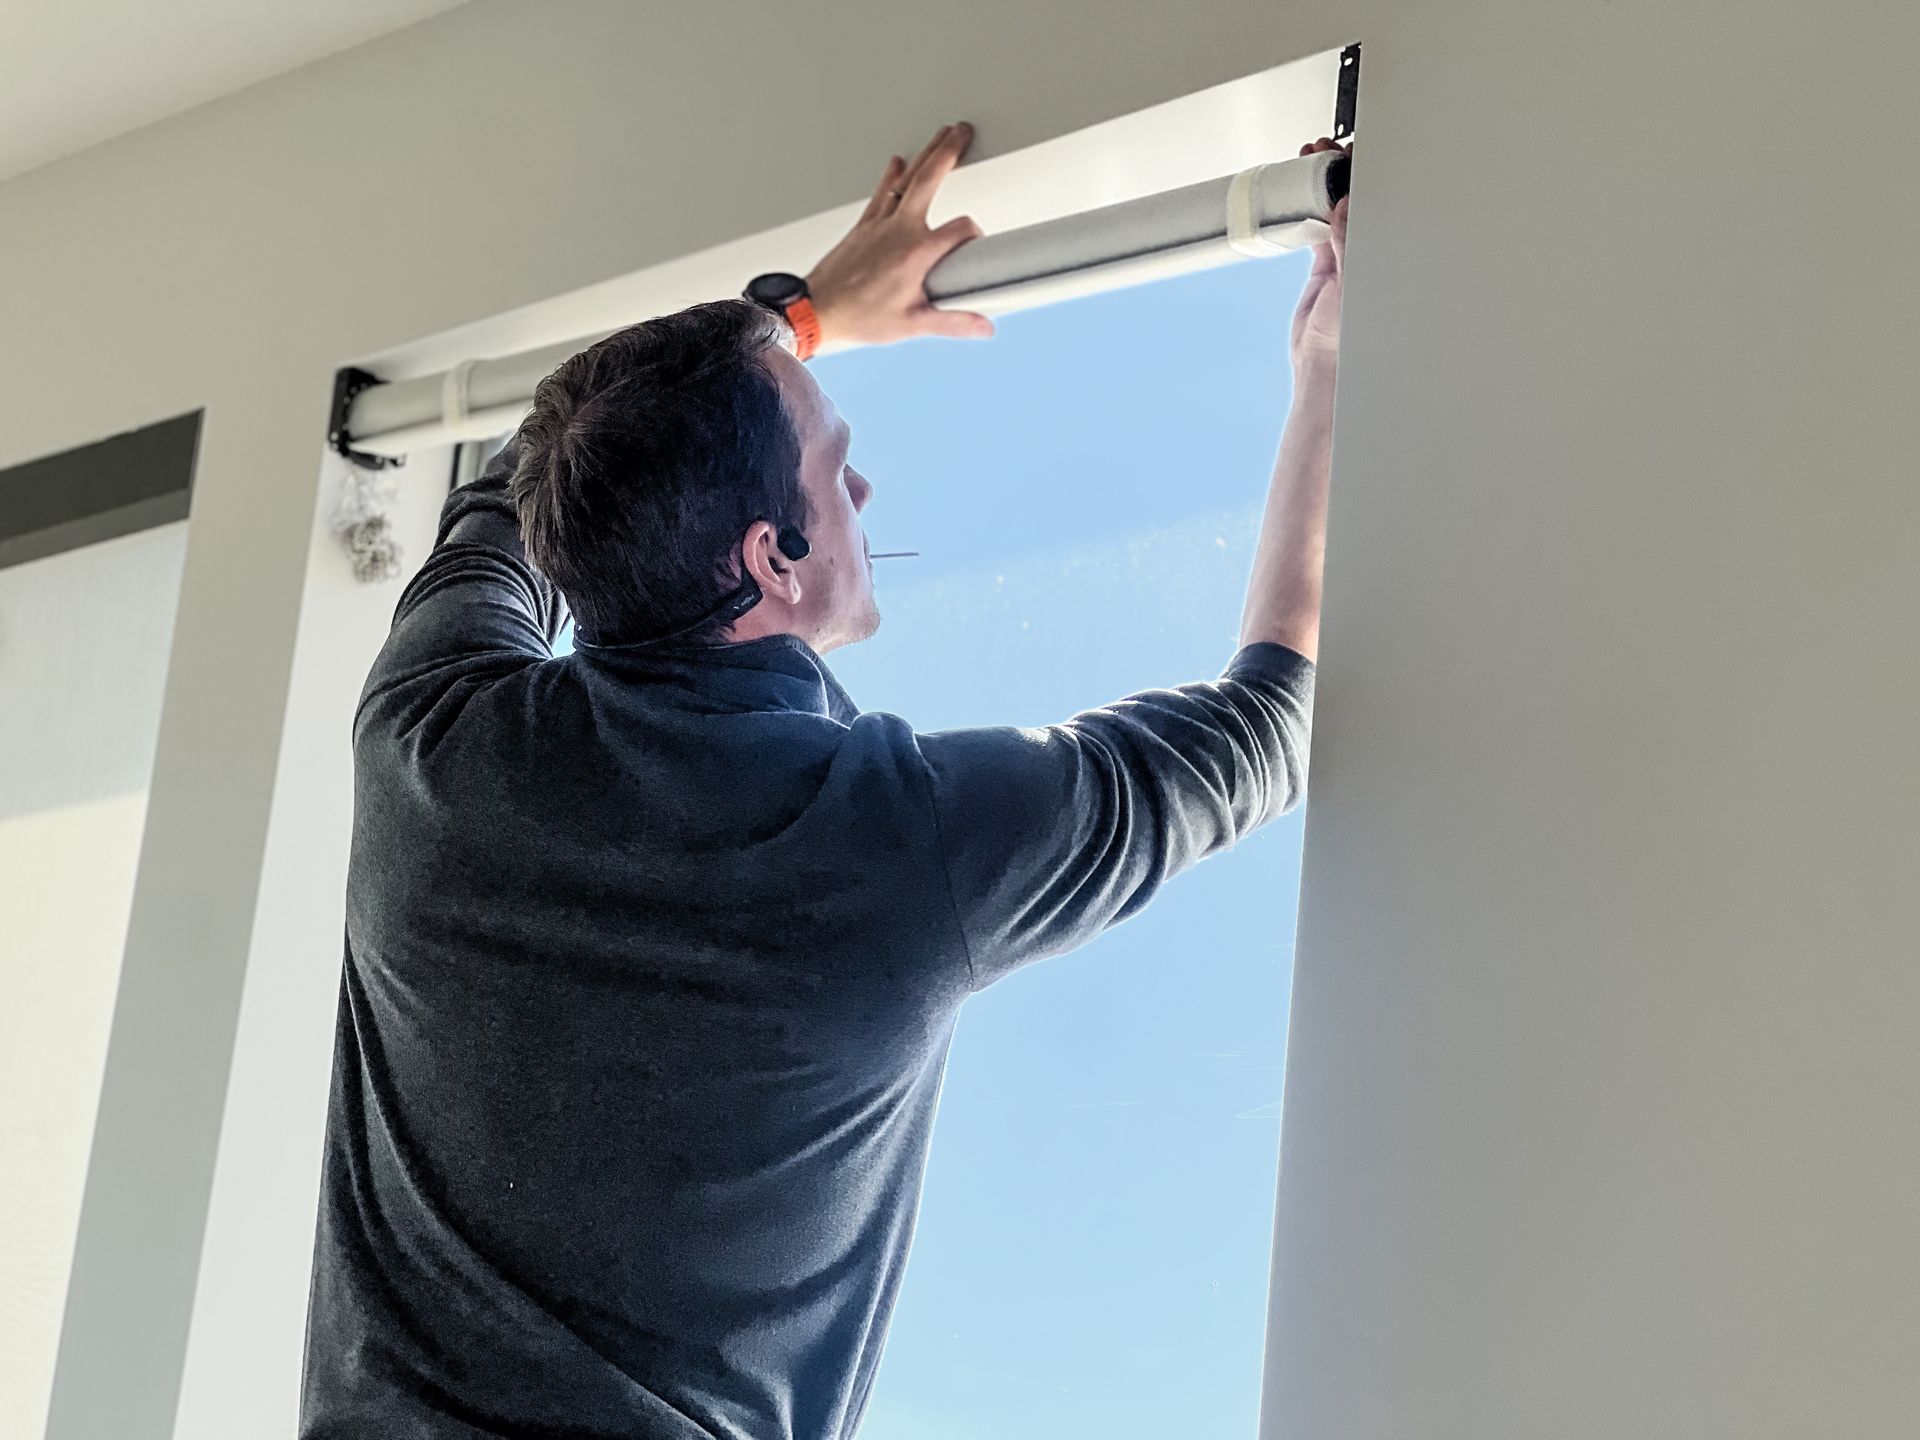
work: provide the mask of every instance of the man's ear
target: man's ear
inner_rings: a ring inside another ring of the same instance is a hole
[[[803,592],[795,566],[778,550],[776,529],[770,522],[758,521],[748,528],[743,543],[743,563],[747,572],[755,581],[767,599],[778,600],[791,605],[799,602]]]

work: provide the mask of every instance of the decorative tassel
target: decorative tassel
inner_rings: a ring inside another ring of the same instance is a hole
[[[366,470],[348,465],[331,526],[350,556],[356,581],[376,584],[399,577],[403,555],[386,512],[397,496],[397,482],[385,471]]]

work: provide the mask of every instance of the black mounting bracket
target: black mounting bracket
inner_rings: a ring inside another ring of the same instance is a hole
[[[1359,78],[1361,45],[1355,42],[1341,51],[1332,139],[1340,141],[1350,140],[1355,132]]]
[[[373,374],[357,367],[346,366],[336,372],[328,426],[328,443],[331,449],[354,464],[366,469],[380,470],[404,464],[405,457],[375,455],[353,449],[347,427],[350,408],[354,398],[369,387],[381,383]]]

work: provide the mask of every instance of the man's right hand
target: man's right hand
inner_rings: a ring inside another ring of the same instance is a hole
[[[1334,206],[1329,221],[1332,233],[1329,243],[1314,246],[1314,262],[1295,314],[1292,330],[1292,359],[1297,372],[1306,361],[1337,356],[1347,223],[1348,197],[1344,197]],[[1302,147],[1301,157],[1334,150],[1352,156],[1352,142],[1342,146],[1327,137]]]

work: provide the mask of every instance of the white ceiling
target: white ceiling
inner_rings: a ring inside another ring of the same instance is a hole
[[[463,0],[140,0],[0,0],[0,180],[451,8]]]

